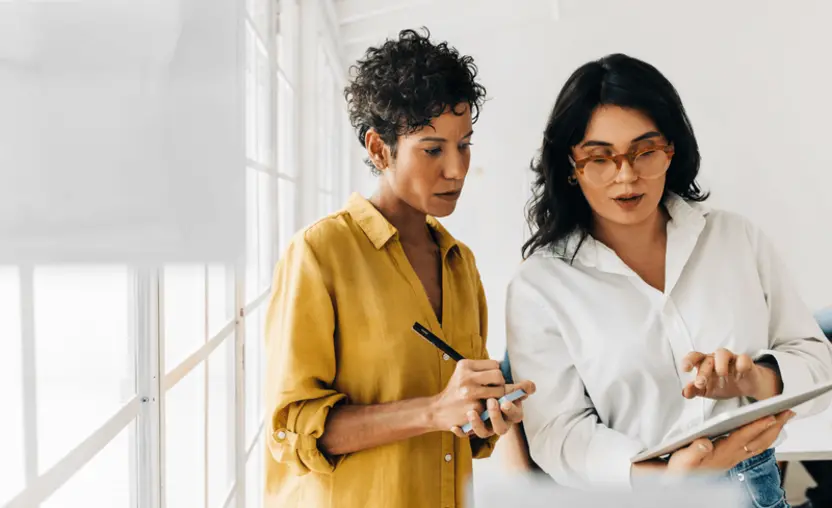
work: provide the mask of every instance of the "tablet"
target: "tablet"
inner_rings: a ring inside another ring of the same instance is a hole
[[[832,391],[832,381],[800,393],[791,395],[782,394],[768,399],[750,404],[715,416],[680,435],[674,436],[669,440],[638,454],[630,459],[634,463],[664,456],[688,445],[697,439],[706,438],[711,439],[725,435],[736,429],[759,419],[791,409],[826,393]]]
[[[521,389],[518,389],[502,397],[498,400],[498,404],[501,405],[505,402],[508,401],[512,402],[526,395],[525,391]],[[472,430],[472,426],[470,422],[462,426],[462,431],[466,433],[470,432]],[[480,417],[484,422],[488,420],[490,416],[487,409],[481,413]]]

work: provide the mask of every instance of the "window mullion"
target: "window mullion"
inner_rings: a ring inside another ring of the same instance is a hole
[[[138,508],[160,508],[163,504],[163,498],[161,494],[162,474],[162,438],[163,426],[160,395],[162,374],[160,363],[163,350],[160,343],[161,322],[159,318],[160,300],[159,302],[160,288],[158,270],[142,269],[137,272],[135,278],[135,318],[133,330],[136,338],[136,368],[137,392],[141,398],[142,404],[136,427],[136,435]]]
[[[25,469],[26,487],[31,486],[37,479],[39,475],[37,434],[38,430],[37,413],[36,352],[34,302],[34,268],[30,265],[20,267],[20,298],[21,320],[22,350],[24,446],[25,456]]]

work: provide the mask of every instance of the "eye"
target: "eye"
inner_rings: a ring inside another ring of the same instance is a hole
[[[468,150],[474,144],[469,142],[470,143],[464,143],[459,146],[460,150]]]
[[[441,154],[443,148],[439,147],[434,147],[436,148],[424,149],[425,153],[432,157],[435,157]]]

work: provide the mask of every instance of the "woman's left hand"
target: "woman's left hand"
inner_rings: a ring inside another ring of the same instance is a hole
[[[761,400],[780,394],[781,381],[777,372],[767,366],[755,363],[748,354],[737,355],[724,348],[710,354],[705,354],[694,351],[685,356],[681,366],[686,373],[697,369],[696,379],[684,387],[682,393],[685,398],[691,399],[698,396],[714,399],[725,399],[743,396]]]

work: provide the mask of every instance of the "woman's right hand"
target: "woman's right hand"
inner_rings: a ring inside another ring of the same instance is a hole
[[[484,402],[490,399],[497,399],[518,388],[525,388],[524,384],[512,385],[506,385],[498,362],[494,360],[475,360],[463,359],[457,363],[453,374],[445,388],[442,392],[435,396],[432,402],[432,418],[434,430],[448,431],[455,427],[461,426],[468,422],[468,411],[474,411],[479,415],[485,408]]]
[[[682,473],[697,470],[707,470],[726,471],[743,461],[759,454],[768,449],[777,438],[783,427],[795,414],[791,411],[785,411],[774,417],[766,417],[739,428],[726,437],[713,442],[705,438],[694,441],[692,444],[673,453],[667,464],[667,473]]]

